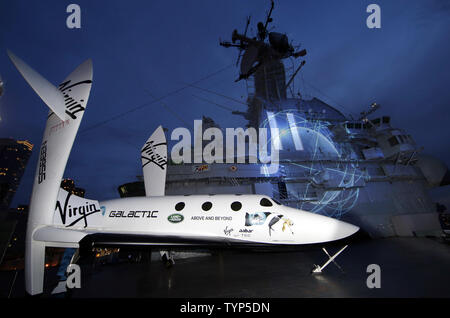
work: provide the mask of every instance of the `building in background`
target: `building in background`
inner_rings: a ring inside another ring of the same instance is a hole
[[[141,176],[138,176],[138,181],[127,183],[119,186],[118,189],[119,194],[121,198],[129,197],[144,196],[145,196],[145,190],[144,183]]]
[[[75,186],[75,181],[69,178],[65,178],[67,179],[63,179],[61,183],[61,188],[72,194],[80,197],[84,197],[85,195],[85,189],[81,188]]]
[[[0,271],[11,271],[24,269],[24,255],[25,247],[26,227],[29,207],[26,205],[20,205],[16,208],[11,208],[1,211],[0,224]]]
[[[0,210],[7,209],[10,205],[20,183],[20,181],[32,152],[33,146],[30,142],[17,140],[6,138],[2,138],[0,141]]]

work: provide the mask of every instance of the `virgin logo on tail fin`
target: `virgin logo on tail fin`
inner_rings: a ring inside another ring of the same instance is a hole
[[[86,84],[90,84],[93,82],[90,80],[85,80],[74,83],[70,80],[64,82],[59,85],[59,89],[63,94],[66,109],[65,112],[68,115],[73,119],[74,119],[78,118],[74,115],[77,113],[85,110],[85,108],[80,104],[85,101],[82,98],[78,101],[71,96],[69,92],[71,92],[73,88],[79,85]]]
[[[86,109],[83,105],[84,99],[71,93],[74,88],[79,85],[86,84],[90,85],[93,81],[90,79],[85,79],[77,81],[67,80],[60,84],[58,88],[53,85],[11,52],[7,51],[8,55],[16,67],[28,83],[35,91],[58,118],[64,121],[67,113],[72,119],[76,119],[75,114]]]
[[[142,165],[143,169],[147,164],[151,163],[154,164],[160,168],[161,170],[165,170],[165,169],[167,165],[167,158],[158,153],[157,147],[162,146],[167,146],[167,143],[156,143],[156,144],[152,141],[148,141],[144,146],[141,153]]]
[[[167,164],[167,144],[164,131],[160,125],[149,138],[141,149],[141,157],[146,195],[147,196],[163,196],[165,193],[165,188]]]

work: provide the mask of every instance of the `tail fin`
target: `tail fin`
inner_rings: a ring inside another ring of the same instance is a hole
[[[141,150],[141,156],[146,196],[164,196],[165,192],[166,175],[167,167],[167,144],[164,131],[161,125],[159,126],[148,139]]]
[[[61,120],[65,120],[65,112],[64,99],[62,93],[58,89],[39,74],[31,68],[19,58],[15,56],[11,51],[7,51],[9,57],[24,78],[33,89],[41,98],[47,105]]]
[[[11,52],[8,52],[9,57],[19,71],[34,90],[51,109],[47,122],[40,150],[38,163],[32,193],[27,228],[25,270],[26,291],[32,295],[43,293],[43,283],[45,252],[45,242],[38,241],[33,238],[35,231],[41,227],[52,224],[54,212],[61,181],[73,143],[84,113],[92,84],[92,60],[87,60],[71,73],[57,88],[50,83]]]

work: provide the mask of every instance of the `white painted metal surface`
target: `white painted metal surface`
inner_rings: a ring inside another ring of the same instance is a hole
[[[88,60],[82,64],[64,80],[58,89],[33,70],[9,51],[9,56],[19,71],[36,92],[50,108],[54,113],[50,113],[48,117],[41,146],[39,150],[39,158],[35,176],[30,205],[28,220],[26,240],[26,256],[25,269],[26,291],[31,294],[37,294],[42,292],[42,287],[45,251],[45,243],[33,239],[34,231],[41,227],[53,224],[53,215],[61,182],[67,161],[89,97],[92,79],[92,61]]]

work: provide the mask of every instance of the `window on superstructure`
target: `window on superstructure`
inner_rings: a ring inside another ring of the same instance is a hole
[[[287,189],[286,184],[285,182],[278,182],[278,185],[279,199],[282,200],[288,199],[288,193]]]
[[[395,146],[399,144],[399,142],[396,137],[397,136],[393,136],[389,138],[388,141],[391,147]]]
[[[407,135],[408,140],[411,144],[412,143],[414,142],[411,136],[412,135]]]

